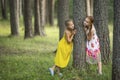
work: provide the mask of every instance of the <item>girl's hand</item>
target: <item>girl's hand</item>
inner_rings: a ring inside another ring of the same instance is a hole
[[[72,34],[75,35],[77,31],[76,29],[72,31]]]

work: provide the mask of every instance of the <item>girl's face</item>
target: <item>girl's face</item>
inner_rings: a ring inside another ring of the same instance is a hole
[[[86,18],[84,22],[84,26],[90,26],[91,23],[89,18]]]
[[[72,21],[70,23],[69,21],[69,26],[68,26],[70,29],[74,29],[74,25]]]

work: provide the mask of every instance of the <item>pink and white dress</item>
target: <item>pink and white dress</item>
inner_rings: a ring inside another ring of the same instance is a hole
[[[91,64],[95,64],[101,61],[100,47],[99,40],[98,35],[97,37],[96,31],[94,26],[92,26],[93,36],[91,40],[87,40],[86,45],[86,61]]]

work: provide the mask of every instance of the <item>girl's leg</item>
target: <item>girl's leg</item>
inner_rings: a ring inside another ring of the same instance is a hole
[[[60,77],[62,77],[63,76],[61,72],[60,71],[60,67],[57,66],[56,69],[57,67],[57,72]]]
[[[98,73],[101,74],[102,74],[102,62],[98,62]]]
[[[51,67],[53,71],[55,70],[56,66],[57,65],[54,65]]]
[[[50,73],[53,77],[54,75],[54,71],[56,67],[56,65],[52,66],[54,67],[49,68]]]

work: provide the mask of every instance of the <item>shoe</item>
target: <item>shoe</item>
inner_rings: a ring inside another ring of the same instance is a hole
[[[61,73],[59,73],[59,76],[62,77],[64,75]]]
[[[51,76],[54,76],[54,72],[52,68],[49,68],[49,69]]]

